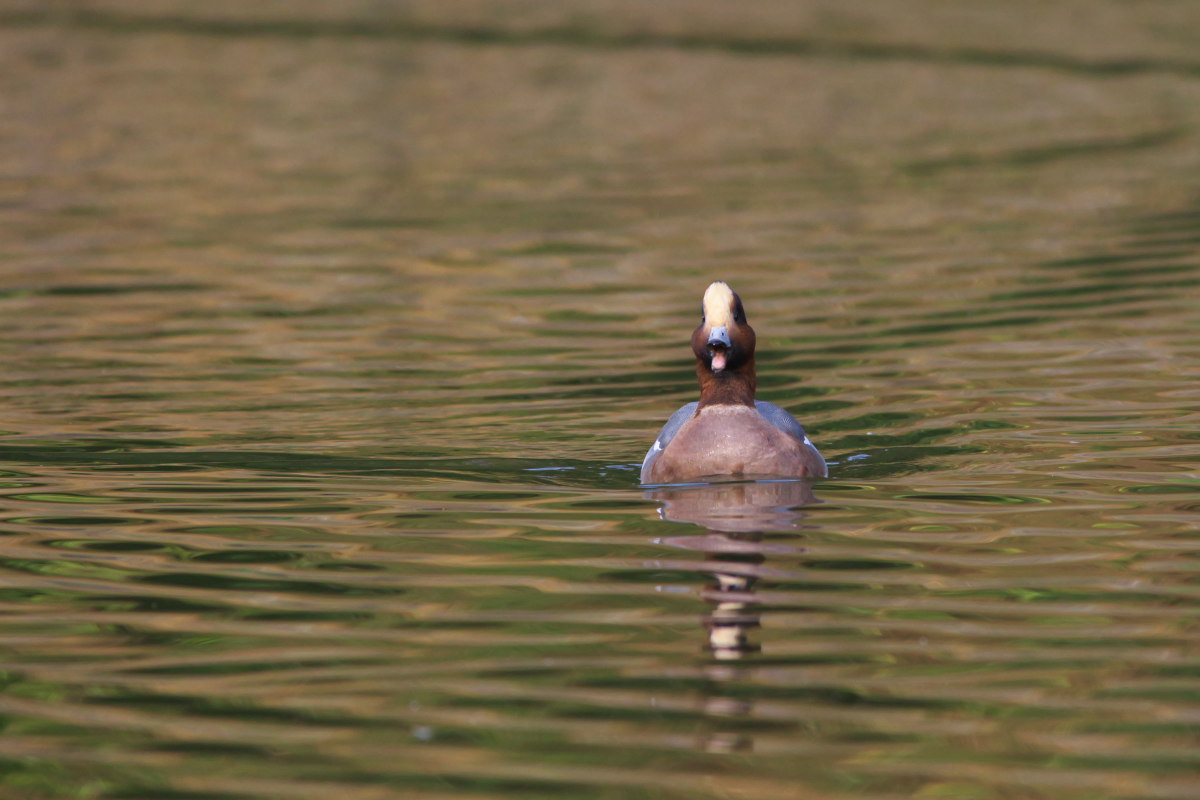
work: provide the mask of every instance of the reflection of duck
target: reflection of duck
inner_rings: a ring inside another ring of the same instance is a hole
[[[714,533],[755,533],[797,529],[803,514],[796,509],[815,502],[812,484],[806,480],[760,480],[749,481],[683,485],[658,488],[648,492],[648,496],[662,504],[659,513],[663,520],[696,524]]]
[[[676,483],[708,476],[823,477],[828,473],[824,459],[805,434],[801,425],[784,408],[755,399],[755,332],[747,322],[740,298],[723,282],[713,282],[703,296],[703,320],[693,333],[692,344],[701,391],[699,401],[684,405],[670,417],[646,455],[641,471],[641,483]]]
[[[794,554],[798,549],[793,545],[770,544],[763,541],[764,531],[797,529],[804,514],[799,508],[816,500],[808,480],[773,480],[765,481],[713,483],[661,487],[648,492],[649,497],[660,502],[660,516],[667,521],[696,524],[708,530],[705,535],[680,536],[664,539],[670,545],[705,552],[706,567],[716,580],[706,596],[713,608],[707,622],[709,648],[715,658],[722,661],[737,660],[759,649],[750,639],[749,632],[760,624],[753,593],[758,578],[767,572],[763,565],[768,554]]]
[[[793,544],[764,542],[766,531],[785,531],[799,529],[804,506],[816,501],[810,481],[793,479],[689,484],[657,487],[646,492],[647,497],[661,503],[659,513],[663,521],[701,526],[704,533],[664,537],[662,543],[704,553],[704,569],[715,579],[703,595],[712,608],[704,621],[708,649],[713,659],[703,670],[713,688],[703,703],[706,714],[718,727],[707,726],[697,746],[707,751],[725,753],[753,749],[754,740],[739,729],[725,729],[736,720],[753,714],[753,703],[744,696],[724,693],[716,687],[740,681],[744,672],[743,661],[761,650],[750,634],[761,624],[755,588],[759,578],[773,574],[765,563],[769,554],[784,557],[804,551]]]

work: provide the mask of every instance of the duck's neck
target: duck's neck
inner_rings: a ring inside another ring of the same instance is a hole
[[[711,405],[741,405],[754,407],[756,388],[755,365],[753,356],[736,369],[713,373],[703,360],[697,359],[696,369],[700,384],[699,408]]]

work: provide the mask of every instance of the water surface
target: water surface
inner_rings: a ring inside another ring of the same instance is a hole
[[[0,355],[0,646],[3,794],[23,798],[1198,798],[1197,487],[1200,258],[1200,62],[1189,55],[1197,15],[1162,4],[1108,4],[1082,22],[1059,7],[1039,11],[1040,27],[930,6],[923,31],[869,4],[782,20],[762,5],[734,23],[701,1],[672,18],[616,3],[608,20],[530,5],[512,18],[471,6],[354,7],[340,18],[317,6],[260,18],[100,2],[87,14],[16,9],[0,17]],[[705,285],[720,278],[740,291],[759,336],[760,396],[791,409],[832,464],[826,481],[640,489],[636,469],[659,424],[696,391],[687,342]]]

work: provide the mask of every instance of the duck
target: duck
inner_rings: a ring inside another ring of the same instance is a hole
[[[691,342],[700,389],[699,400],[685,404],[669,417],[646,454],[640,473],[641,484],[670,484],[704,480],[776,478],[819,478],[829,476],[826,461],[806,434],[802,425],[783,407],[756,398],[755,332],[748,322],[742,300],[724,281],[713,282],[703,294],[701,323],[692,333]]]

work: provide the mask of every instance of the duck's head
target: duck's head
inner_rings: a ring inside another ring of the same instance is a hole
[[[738,296],[726,283],[718,281],[712,283],[705,292],[702,304],[702,321],[692,335],[692,347],[697,359],[714,375],[734,372],[753,361],[756,339],[755,332],[748,323],[742,303]]]

